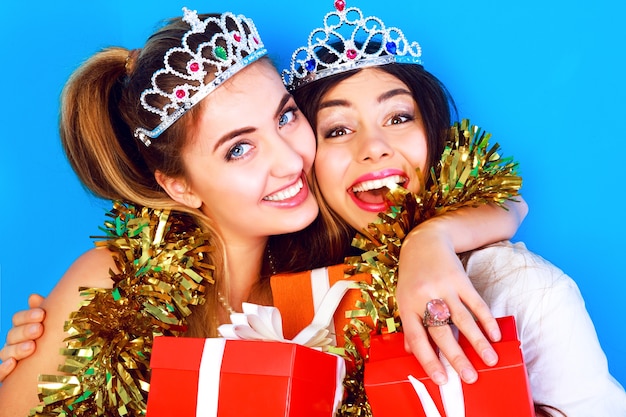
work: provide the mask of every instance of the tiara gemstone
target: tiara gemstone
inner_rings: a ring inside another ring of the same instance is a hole
[[[421,65],[421,47],[416,41],[409,42],[399,28],[387,26],[380,18],[373,16],[365,16],[361,10],[355,7],[347,7],[346,0],[335,0],[333,10],[323,17],[323,26],[310,31],[307,44],[296,49],[293,53],[288,67],[282,71],[283,81],[288,90],[292,91],[304,85],[329,76],[360,68],[384,65],[391,63]]]
[[[190,70],[193,72],[197,72],[199,69],[199,64],[196,62],[194,62],[190,64]]]
[[[184,90],[180,89],[179,88],[176,92],[176,94],[177,98],[181,99],[185,97],[186,96],[186,92]]]
[[[225,60],[227,59],[227,55],[226,51],[223,47],[219,46],[218,46],[214,49],[214,53],[216,57],[220,59]]]
[[[235,41],[239,42],[241,41],[241,37],[238,33],[234,33],[233,36],[233,37],[235,40]]]

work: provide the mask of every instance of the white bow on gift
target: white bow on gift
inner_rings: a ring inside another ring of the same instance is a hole
[[[350,289],[359,288],[359,283],[352,281],[346,280],[337,282],[328,290],[315,314],[313,321],[296,335],[292,340],[285,339],[282,328],[282,320],[280,312],[276,307],[257,305],[243,302],[243,313],[231,313],[231,324],[222,325],[217,329],[224,339],[246,340],[256,340],[277,341],[297,344],[314,348],[321,348],[331,345],[333,339],[329,337],[329,327],[332,322],[334,313],[346,292]]]
[[[459,376],[445,356],[440,351],[439,357],[446,371],[449,380],[446,384],[439,386],[440,393],[445,412],[446,417],[465,417],[465,411],[464,398],[461,381]],[[441,416],[432,398],[423,383],[411,375],[408,378],[419,398],[426,417],[441,417]],[[454,327],[452,327],[455,336],[458,340],[458,330]]]

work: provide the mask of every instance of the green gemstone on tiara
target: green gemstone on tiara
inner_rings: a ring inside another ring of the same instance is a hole
[[[216,57],[223,60],[226,60],[228,56],[227,55],[226,50],[221,46],[217,46],[214,50],[213,52]]]

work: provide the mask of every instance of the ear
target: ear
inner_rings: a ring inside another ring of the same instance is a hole
[[[157,170],[154,175],[157,182],[167,193],[173,200],[191,208],[199,208],[202,204],[202,200],[193,192],[184,178],[176,178],[168,176]]]

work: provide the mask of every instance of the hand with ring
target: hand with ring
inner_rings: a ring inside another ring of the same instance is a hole
[[[480,323],[491,341],[498,341],[501,337],[498,325],[489,308],[473,286],[467,275],[450,236],[440,230],[432,219],[423,223],[411,232],[404,241],[400,257],[399,275],[396,295],[405,334],[405,348],[414,354],[426,372],[438,386],[447,382],[447,376],[437,353],[433,348],[431,340],[445,356],[466,383],[472,383],[477,380],[478,374],[459,345],[449,324],[452,322],[467,339],[486,365],[493,366],[498,362],[497,354],[479,327]]]
[[[28,301],[29,309],[15,313],[13,316],[13,326],[9,331],[6,338],[6,344],[0,351],[0,382],[4,381],[7,376],[16,368],[17,362],[30,356],[36,351],[36,345],[35,341],[43,334],[43,321],[45,317],[45,312],[40,307],[43,301],[43,297],[34,294],[29,297]]]

